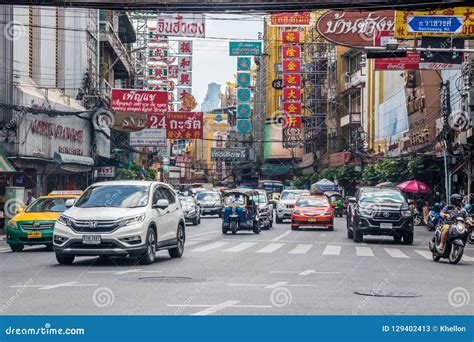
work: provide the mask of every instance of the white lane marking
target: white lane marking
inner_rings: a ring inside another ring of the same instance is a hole
[[[202,233],[201,234],[189,235],[187,237],[188,239],[191,238],[207,235],[212,234],[216,234],[220,232],[212,231],[212,232]]]
[[[391,257],[396,258],[409,258],[407,255],[403,253],[400,249],[396,248],[384,248],[385,250]]]
[[[132,270],[118,271],[90,271],[87,273],[94,274],[106,274],[111,273],[115,275],[121,275],[131,273],[161,273],[162,271],[145,270],[139,269],[130,269]]]
[[[474,261],[474,258],[466,255],[463,255],[462,259],[464,259],[466,261],[472,261],[470,262]]]
[[[272,253],[280,248],[285,245],[282,243],[270,243],[270,244],[266,246],[261,249],[257,250],[256,253]]]
[[[414,252],[420,255],[426,259],[427,259],[431,260],[432,258],[432,253],[427,251],[418,250],[414,250]]]
[[[358,256],[362,256],[373,257],[374,255],[370,247],[362,247],[356,246],[356,255]]]
[[[218,248],[219,248],[228,244],[228,242],[214,242],[214,243],[193,249],[190,251],[197,252],[203,252]]]
[[[322,254],[325,255],[340,255],[342,247],[343,246],[337,245],[327,245],[325,249]]]
[[[294,249],[289,252],[289,254],[304,254],[308,252],[312,247],[314,245],[310,244],[298,244]]]
[[[298,275],[306,276],[307,275],[315,273],[315,270],[308,270],[298,273]]]
[[[210,307],[204,310],[193,314],[194,315],[200,316],[209,315],[217,312],[230,307],[234,306],[234,305],[239,303],[239,301],[231,300],[224,302]]]
[[[239,252],[243,250],[247,249],[257,244],[255,243],[257,242],[244,242],[232,247],[225,250],[223,251],[226,252]]]
[[[289,283],[287,282],[276,282],[276,283],[268,285],[264,288],[269,289],[273,289],[284,286]]]
[[[185,247],[191,247],[203,242],[205,241],[196,240],[192,240],[190,241],[186,241],[185,243]]]
[[[299,272],[301,271],[271,271],[268,273],[277,274],[295,274],[299,275],[304,276],[312,274],[340,274],[340,272],[326,271],[304,270],[306,271]]]
[[[276,237],[277,238],[272,239],[272,241],[277,241],[290,234],[291,232],[292,231],[289,231],[285,232],[285,233],[281,235]]]
[[[207,308],[213,305],[211,304],[167,304],[167,307],[187,307],[194,308],[192,307],[201,308]],[[269,305],[255,305],[235,304],[228,308],[274,308],[273,306]]]
[[[9,286],[12,288],[37,288],[41,290],[48,290],[57,288],[62,287],[81,287],[94,286],[98,286],[98,284],[82,284],[75,282],[68,282],[66,283],[55,284],[49,285],[19,285]]]

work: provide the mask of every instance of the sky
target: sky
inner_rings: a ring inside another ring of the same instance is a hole
[[[236,72],[237,62],[237,57],[233,56],[229,56],[229,40],[250,39],[258,40],[258,32],[263,32],[263,16],[242,16],[222,14],[206,14],[206,35],[207,39],[195,39],[193,45],[193,81],[192,92],[200,106],[203,101],[207,91],[207,87],[209,83],[214,82],[221,85],[221,91],[225,90],[225,82],[233,80],[233,76]],[[223,39],[211,39],[214,37]],[[212,18],[224,19],[218,20]]]

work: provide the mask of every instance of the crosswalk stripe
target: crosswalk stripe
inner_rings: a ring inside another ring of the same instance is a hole
[[[255,243],[257,242],[244,242],[232,247],[225,250],[223,251],[226,252],[239,252],[243,250],[247,249],[257,244]]]
[[[323,250],[323,255],[340,255],[341,249],[342,247],[339,245],[327,245],[324,251]]]
[[[308,252],[312,247],[312,244],[298,244],[295,248],[290,251],[289,254],[304,254]]]
[[[432,259],[432,253],[427,251],[418,250],[414,250],[414,252],[418,254],[427,259]]]
[[[228,242],[215,242],[208,245],[202,246],[194,249],[191,251],[198,252],[204,252],[209,250],[218,248],[228,244]]]
[[[272,253],[280,248],[285,245],[282,243],[271,243],[261,249],[257,250],[256,253]]]
[[[358,256],[362,256],[373,257],[374,255],[370,247],[362,247],[356,246],[356,255]]]
[[[392,248],[385,248],[385,250],[391,257],[396,258],[409,258],[407,255],[403,253],[400,249]]]
[[[474,261],[474,258],[466,255],[463,255],[462,259],[466,261]]]

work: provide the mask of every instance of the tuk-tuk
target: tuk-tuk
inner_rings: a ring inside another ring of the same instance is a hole
[[[228,230],[235,234],[240,230],[248,230],[252,231],[256,234],[259,234],[261,230],[258,205],[252,198],[258,198],[259,194],[256,190],[239,189],[241,190],[233,190],[225,193],[223,197],[223,203],[224,207],[223,214],[222,230],[223,234],[227,234]]]
[[[334,191],[328,191],[323,194],[328,197],[329,201],[334,208],[334,213],[337,218],[337,216],[342,217],[343,215],[343,209],[344,199],[342,195],[338,192]]]

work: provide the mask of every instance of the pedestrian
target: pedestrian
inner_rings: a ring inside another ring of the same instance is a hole
[[[26,206],[28,206],[33,203],[36,199],[33,195],[33,193],[30,189],[27,194],[27,197]]]
[[[423,206],[423,219],[425,223],[425,225],[428,221],[429,209],[430,211],[429,206],[429,202],[425,199]]]

